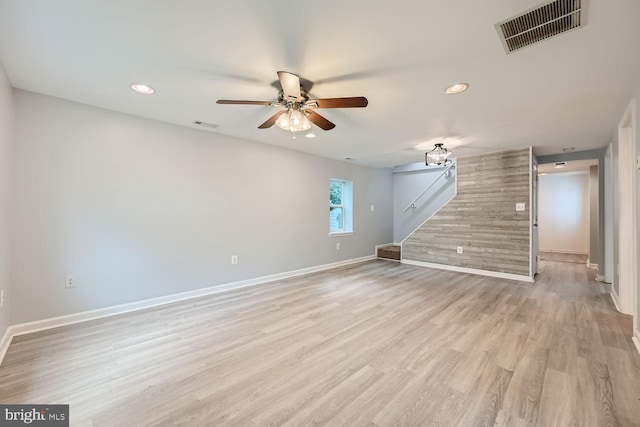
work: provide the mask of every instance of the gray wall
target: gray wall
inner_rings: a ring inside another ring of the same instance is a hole
[[[402,254],[403,259],[529,276],[530,268],[530,179],[531,165],[529,148],[457,159],[458,189],[456,197],[407,239],[403,243]],[[525,212],[515,212],[516,203],[525,203]],[[457,245],[464,248],[464,254],[456,254]]]
[[[455,166],[450,169],[451,173],[449,177],[442,176],[444,168],[426,168],[423,164],[408,165],[414,167],[395,167],[393,173],[393,200],[394,242],[400,243],[450,200],[455,196]],[[433,182],[433,186],[416,202],[416,208],[411,208],[405,212],[402,211]]]
[[[591,166],[589,169],[589,260],[590,264],[599,264],[599,255],[598,249],[599,231],[599,185],[598,166]]]
[[[10,175],[12,144],[13,137],[12,133],[14,121],[13,116],[12,90],[1,62],[0,64],[0,287],[5,293],[5,302],[4,307],[0,309],[0,337],[3,336],[9,323],[9,315],[11,302],[9,272],[9,235],[10,231],[9,220],[10,192]]]
[[[12,239],[12,279],[13,289],[12,324],[77,312],[371,255],[375,245],[392,241],[392,178],[390,169],[372,169],[272,146],[157,122],[32,93],[15,90],[16,138]],[[329,237],[328,195],[330,177],[354,181],[354,235]],[[67,274],[76,275],[76,289],[65,289],[63,283]],[[238,265],[230,265],[230,255],[238,255]]]

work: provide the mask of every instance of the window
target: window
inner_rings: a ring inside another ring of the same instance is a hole
[[[331,179],[329,191],[329,217],[330,233],[350,233],[353,231],[352,220],[352,195],[353,183],[349,181],[335,179]]]

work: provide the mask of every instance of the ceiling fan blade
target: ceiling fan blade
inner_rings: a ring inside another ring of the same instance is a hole
[[[368,106],[368,101],[366,97],[348,97],[344,98],[330,98],[309,100],[306,105],[310,105],[314,104],[318,106],[315,108],[362,108]]]
[[[290,99],[297,101],[301,101],[300,83],[300,79],[297,75],[284,71],[278,71],[277,73],[282,87],[285,98]]]
[[[326,131],[334,128],[335,124],[331,122],[322,116],[312,110],[306,110],[305,113],[308,119],[313,123],[319,127]]]
[[[269,101],[255,101],[233,100],[217,100],[216,103],[218,104],[222,104],[243,105],[272,105],[273,103]]]
[[[288,110],[283,110],[278,112],[272,116],[257,128],[262,129],[266,129],[272,127],[275,123],[281,114],[288,112],[286,111]]]

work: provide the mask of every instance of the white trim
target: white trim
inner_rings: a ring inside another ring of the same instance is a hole
[[[355,233],[352,231],[341,231],[339,232],[332,232],[328,233],[329,237],[333,237],[348,236],[352,235]]]
[[[11,327],[8,327],[0,340],[0,364],[1,364],[8,349],[12,340],[13,336],[10,331]]]
[[[633,315],[635,328],[638,314],[636,290],[638,274],[637,267],[637,236],[636,167],[635,163],[636,155],[636,108],[635,99],[631,99],[618,125],[618,164],[619,204],[618,214],[619,236],[618,242],[619,248],[619,265],[618,276],[620,309],[623,313]]]
[[[613,284],[611,287],[610,296],[615,308],[618,312],[622,312],[620,308],[619,299],[619,298],[613,286]]]
[[[607,282],[606,277],[604,275],[600,275],[598,274],[595,279],[595,281],[600,282],[609,283],[611,282]]]
[[[406,259],[402,259],[400,263],[418,266],[443,270],[465,273],[514,280],[532,283],[534,282],[534,277],[522,275],[484,270],[475,269],[471,268],[431,263]]]
[[[587,268],[593,269],[597,269],[598,268],[598,264],[591,263],[589,259],[587,259],[586,266],[587,264]]]
[[[0,343],[0,365],[12,339],[16,336],[83,322],[122,314],[182,301],[219,293],[231,290],[235,290],[299,276],[329,270],[335,268],[364,262],[376,259],[375,254],[362,257],[306,268],[225,284],[184,292],[113,306],[66,315],[25,323],[9,326]]]
[[[640,331],[639,329],[635,329],[634,332],[634,336],[633,334],[632,340],[638,353],[640,354]]]

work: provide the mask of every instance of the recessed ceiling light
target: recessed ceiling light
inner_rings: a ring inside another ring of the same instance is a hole
[[[448,94],[457,94],[463,92],[469,88],[469,84],[465,83],[456,83],[446,88],[445,93]]]
[[[153,88],[145,84],[138,83],[134,83],[130,85],[131,89],[139,93],[149,95],[154,93],[155,91]]]
[[[312,139],[317,137],[316,133],[310,132],[306,134],[305,133],[305,137],[309,139]]]

